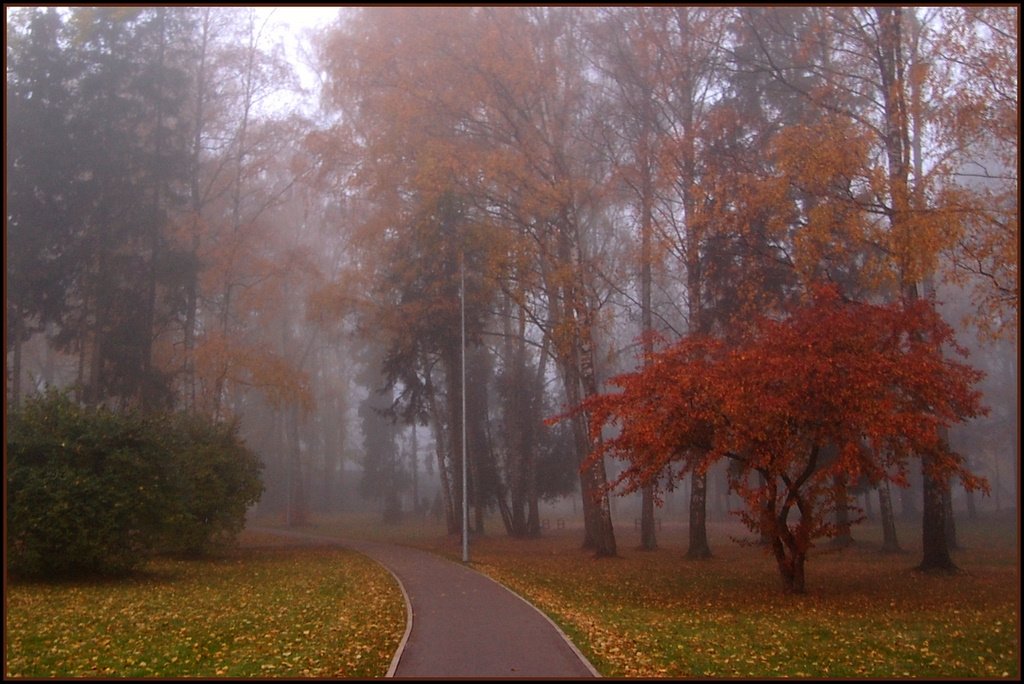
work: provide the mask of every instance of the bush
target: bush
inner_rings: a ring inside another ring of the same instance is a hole
[[[207,551],[215,541],[232,537],[242,528],[246,507],[257,500],[262,490],[257,458],[242,445],[233,426],[216,425],[197,417],[124,415],[101,408],[80,408],[64,394],[54,392],[29,400],[9,416],[7,446],[8,571],[17,576],[62,576],[80,574],[123,574],[136,568],[155,550]]]
[[[166,549],[191,554],[202,554],[234,540],[243,527],[247,508],[258,501],[263,491],[261,476],[262,464],[256,455],[245,447],[237,436],[237,424],[218,424],[194,415],[178,414],[169,421],[169,431],[175,442],[173,451],[178,495],[176,511],[169,517],[164,537]]]

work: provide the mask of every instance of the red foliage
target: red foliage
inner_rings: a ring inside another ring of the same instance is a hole
[[[862,477],[875,484],[885,479],[905,487],[909,461],[922,453],[936,454],[935,467],[943,480],[956,475],[968,489],[988,489],[984,481],[970,474],[942,438],[942,428],[987,412],[973,386],[983,374],[946,356],[966,354],[929,301],[884,306],[843,301],[833,288],[818,287],[810,301],[794,309],[783,320],[758,319],[736,343],[728,346],[716,339],[692,336],[651,355],[648,365],[612,380],[622,391],[588,398],[578,409],[590,414],[592,435],[599,446],[592,458],[608,454],[626,461],[627,467],[614,485],[625,494],[651,482],[661,485],[688,472],[698,471],[723,458],[732,460],[732,485],[747,503],[743,521],[770,540],[787,589],[803,592],[803,563],[815,537],[834,536],[835,475],[853,483]],[[618,434],[600,443],[599,438],[606,427],[618,427]]]

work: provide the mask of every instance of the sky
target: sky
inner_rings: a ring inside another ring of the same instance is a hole
[[[297,60],[296,49],[297,41],[301,38],[302,34],[312,29],[319,28],[333,21],[337,16],[340,8],[336,6],[284,6],[280,7],[261,7],[257,8],[258,13],[267,17],[271,24],[280,26],[282,31],[287,31],[288,36],[286,43],[289,53],[289,58]]]
[[[315,72],[307,66],[309,59],[303,53],[308,52],[310,45],[307,34],[315,29],[324,27],[336,19],[341,8],[334,6],[317,5],[309,6],[290,6],[273,7],[265,6],[256,8],[258,15],[267,19],[270,30],[268,42],[275,42],[282,38],[287,57],[299,77],[301,87],[313,98],[317,98],[318,84]],[[315,108],[318,104],[311,100],[306,107]],[[294,100],[286,99],[287,106],[294,107]]]

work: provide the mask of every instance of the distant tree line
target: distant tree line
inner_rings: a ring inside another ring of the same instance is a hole
[[[452,533],[458,533],[464,464],[476,531],[495,512],[510,536],[540,534],[539,502],[577,490],[585,524],[584,545],[605,556],[617,553],[609,498],[619,465],[597,457],[603,438],[583,411],[554,426],[544,420],[605,391],[608,379],[651,362],[656,342],[712,337],[737,346],[754,319],[787,317],[821,283],[831,283],[848,302],[913,306],[943,288],[958,288],[971,302],[967,318],[984,339],[1014,339],[1018,313],[1018,217],[1017,14],[1014,8],[695,7],[347,8],[313,40],[310,63],[322,87],[318,111],[299,106],[298,80],[267,12],[231,7],[16,8],[7,25],[7,401],[14,407],[43,385],[68,385],[80,405],[157,413],[190,412],[217,422],[239,421],[239,434],[260,450],[268,485],[260,506],[293,524],[346,507],[347,462],[359,463],[362,491],[395,518],[423,473],[436,483],[437,508]],[[927,563],[949,566],[950,489],[926,454],[920,454]],[[707,470],[688,471],[690,557],[707,557]],[[655,548],[654,506],[660,473],[641,485],[643,546]],[[835,487],[869,488],[891,519],[888,486],[838,478]],[[34,388],[26,359],[42,348],[46,356]]]
[[[462,415],[460,305],[464,300],[468,374],[490,367],[517,384],[510,397],[525,398],[540,388],[555,407],[578,406],[601,392],[607,377],[651,357],[654,334],[673,340],[711,335],[734,345],[760,316],[784,317],[820,283],[832,283],[847,301],[914,306],[943,282],[966,286],[973,298],[972,323],[986,335],[1013,337],[1017,312],[1017,190],[1016,12],[1006,8],[356,8],[320,36],[317,49],[330,125],[309,138],[323,188],[352,207],[345,229],[354,257],[332,300],[384,349],[384,379],[399,417],[433,427],[449,529],[457,532],[465,420],[472,501],[514,512],[515,473],[528,472],[536,448],[520,438],[541,433],[519,418],[520,404],[496,405],[471,397]],[[608,497],[610,478],[601,451],[603,436],[580,410],[559,424],[572,435],[567,458],[577,463],[587,547],[604,556],[617,553]],[[922,453],[925,567],[949,567],[950,489],[934,454]],[[710,556],[706,530],[706,469],[685,472],[691,482],[689,557]],[[663,475],[652,469],[643,488],[643,545],[654,548],[653,487]],[[485,488],[485,471],[507,453],[501,488]],[[845,487],[863,486],[837,476],[834,515],[848,514]],[[480,413],[509,419],[489,437]],[[892,519],[888,488],[879,486],[880,509]]]
[[[299,445],[287,423],[309,412],[313,402],[307,376],[301,367],[285,281],[298,282],[317,274],[293,234],[273,239],[282,214],[300,211],[288,150],[300,116],[268,113],[268,101],[295,81],[278,48],[268,43],[265,22],[252,8],[152,7],[20,8],[9,14],[7,27],[6,290],[8,405],[14,407],[42,388],[64,386],[81,406],[151,416],[187,413],[198,423],[233,425],[247,412],[255,424],[266,423],[263,414],[281,415],[261,457],[277,469]],[[216,458],[249,454],[233,447],[220,451],[198,450],[216,471]],[[26,369],[25,352],[45,348],[45,362]],[[336,409],[338,398],[323,405]]]

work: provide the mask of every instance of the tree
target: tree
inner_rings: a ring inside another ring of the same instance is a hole
[[[759,319],[736,345],[712,337],[693,335],[655,354],[647,367],[614,380],[622,392],[595,396],[578,407],[591,415],[594,434],[614,424],[621,431],[595,451],[595,457],[608,452],[628,463],[615,485],[629,492],[653,480],[661,486],[684,473],[704,471],[717,460],[731,459],[733,485],[748,505],[741,517],[748,526],[768,537],[786,591],[801,593],[805,590],[804,565],[815,538],[835,536],[839,530],[829,517],[837,505],[836,476],[905,485],[909,460],[921,454],[931,454],[929,469],[938,477],[958,476],[967,489],[987,489],[986,482],[967,471],[962,457],[949,451],[941,431],[957,422],[986,413],[973,387],[982,374],[942,355],[943,346],[964,353],[929,301],[884,306],[843,301],[833,287],[814,289],[813,299],[792,310],[785,320]],[[829,444],[837,447],[834,458],[824,457]]]
[[[273,96],[291,83],[280,43],[269,42],[257,12],[226,8],[76,8],[67,11],[23,9],[9,26],[8,90],[13,140],[8,159],[11,192],[7,223],[10,251],[6,296],[13,335],[7,339],[15,400],[21,395],[21,344],[34,334],[31,343],[78,356],[77,376],[57,380],[77,384],[89,402],[160,410],[182,406],[229,421],[238,419],[247,432],[271,427],[260,439],[266,459],[293,478],[289,501],[301,502],[307,494],[313,456],[307,445],[322,445],[300,409],[311,409],[320,368],[310,368],[319,329],[304,319],[303,299],[325,265],[332,270],[337,265],[309,248],[322,215],[296,183],[309,165],[294,154],[303,121],[270,110]]]
[[[79,346],[88,359],[83,387],[90,402],[112,399],[153,408],[171,405],[170,376],[154,362],[154,345],[176,313],[178,282],[167,240],[184,185],[188,142],[182,105],[189,81],[175,47],[191,29],[188,13],[174,9],[76,8],[68,20],[74,52],[83,62],[83,76],[76,84],[76,104],[71,122],[80,164],[77,183],[90,201],[81,213],[83,277],[74,295],[78,305]]]
[[[357,256],[347,275],[364,294],[346,309],[356,312],[361,333],[384,347],[380,371],[389,388],[395,390],[393,416],[406,422],[419,422],[429,417],[438,449],[438,465],[449,532],[459,531],[455,506],[461,495],[462,433],[459,320],[460,264],[466,265],[467,336],[476,345],[491,287],[482,274],[487,248],[479,233],[480,219],[467,205],[455,169],[458,154],[452,149],[457,132],[454,112],[461,112],[462,92],[439,76],[438,60],[443,60],[441,45],[459,33],[457,22],[445,21],[447,11],[399,12],[377,9],[359,12],[348,27],[328,33],[321,47],[321,60],[327,79],[325,99],[331,107],[350,112],[329,135],[317,135],[310,146],[321,161],[321,174],[327,183],[361,197],[365,210],[350,219],[347,238]],[[358,173],[351,173],[352,159],[359,159]],[[430,58],[420,61],[416,53]]]
[[[504,452],[506,479],[508,483],[510,516],[509,525],[512,537],[540,536],[539,499],[541,486],[553,484],[553,477],[542,482],[538,477],[538,460],[545,436],[543,424],[543,379],[547,355],[542,351],[539,365],[534,368],[526,337],[527,320],[521,309],[513,315],[511,297],[505,296],[501,299],[505,310],[503,314],[503,351],[500,370],[497,374],[495,386],[499,407],[499,427],[496,436],[497,448]]]
[[[81,358],[80,380],[89,401],[113,400],[152,407],[167,406],[171,400],[168,375],[155,364],[154,344],[176,312],[177,268],[167,240],[184,173],[184,118],[179,105],[188,82],[174,46],[191,30],[187,12],[165,8],[141,9],[77,8],[69,12],[29,13],[28,29],[14,38],[12,68],[8,73],[13,131],[18,139],[8,159],[13,178],[12,211],[7,215],[17,265],[32,257],[44,286],[14,269],[14,324],[20,341],[30,324],[54,323],[50,339],[60,349],[76,348]]]
[[[754,73],[770,74],[775,84],[805,104],[805,119],[777,136],[774,150],[795,190],[799,232],[794,235],[794,264],[802,274],[841,272],[865,294],[914,300],[927,295],[946,262],[976,265],[985,312],[981,317],[997,328],[1015,305],[1003,289],[1015,280],[1015,253],[1006,236],[1016,232],[1015,186],[1014,174],[993,173],[999,191],[965,192],[965,165],[985,159],[989,128],[1003,138],[1015,127],[1015,99],[1007,88],[1016,78],[1015,47],[995,59],[982,58],[976,38],[980,35],[997,36],[1008,49],[1016,33],[1008,16],[998,11],[965,29],[935,31],[935,27],[964,26],[960,17],[933,10],[880,7],[876,8],[806,8],[799,22],[784,21],[791,11],[742,10],[740,17],[753,49],[750,53]],[[924,475],[923,568],[954,569],[947,544],[948,484]],[[963,93],[978,93],[977,81],[993,96],[991,106]],[[1000,155],[1002,165],[1017,156],[1015,143]],[[923,454],[924,471],[935,472],[928,465],[929,455]],[[979,259],[969,256],[976,247]]]
[[[914,99],[915,114],[926,122],[939,125],[947,145],[955,149],[947,185],[949,200],[971,216],[945,265],[944,273],[952,282],[970,287],[975,308],[970,317],[982,332],[992,337],[1014,338],[1019,318],[1019,209],[1018,8],[1010,7],[943,7],[941,29],[922,21],[916,32],[930,49],[929,55],[916,52],[914,94],[922,90],[917,81],[928,83],[929,72],[944,64],[954,66],[962,75],[950,87],[947,107],[934,107],[928,91]],[[971,87],[956,87],[965,82]]]
[[[284,293],[291,293],[296,301],[306,281],[315,281],[318,273],[303,240],[307,239],[301,194],[295,191],[305,165],[290,142],[302,135],[302,120],[277,115],[262,106],[268,99],[288,89],[294,77],[277,44],[267,41],[268,19],[260,20],[254,9],[202,10],[193,51],[194,86],[190,106],[195,119],[190,130],[188,213],[182,217],[178,247],[201,267],[188,289],[181,323],[182,349],[176,364],[183,370],[181,389],[188,401],[217,416],[231,412],[225,405],[243,386],[256,384],[288,401],[296,397],[286,375],[302,376],[301,370],[283,359],[295,350],[284,349],[278,327],[265,325],[268,317],[280,322],[283,312],[297,309]],[[280,222],[294,227],[286,233],[279,230]],[[259,326],[248,325],[255,319],[262,319]]]
[[[68,291],[81,275],[76,252],[77,237],[76,216],[83,200],[78,192],[76,160],[69,123],[73,102],[72,84],[80,76],[80,65],[65,47],[65,27],[57,10],[51,9],[18,12],[9,17],[6,86],[7,117],[5,269],[6,320],[8,325],[7,348],[13,355],[9,386],[11,403],[16,406],[21,400],[22,345],[33,333],[61,323],[70,306]]]
[[[472,247],[474,230],[459,230],[458,225],[484,227],[488,248],[465,251],[488,255],[481,268],[467,268],[467,274],[488,284],[483,288],[466,286],[471,301],[499,284],[547,339],[543,346],[555,359],[567,399],[572,403],[597,390],[596,349],[598,295],[588,240],[599,195],[586,163],[578,155],[582,145],[577,133],[585,84],[577,50],[578,14],[562,9],[423,9],[398,11],[374,8],[358,13],[344,30],[330,34],[321,51],[328,76],[327,100],[348,115],[328,136],[318,136],[326,158],[349,188],[360,191],[372,206],[370,218],[359,229],[359,238],[375,245],[383,238],[400,253],[421,255],[423,246],[444,249],[448,264],[424,264],[425,269],[449,271],[434,287],[449,288],[460,239]],[[606,479],[603,463],[588,463],[580,471],[586,526],[585,544],[602,554],[615,555],[615,545],[607,499],[601,488]],[[455,367],[449,350],[441,356],[449,406],[456,406]],[[455,232],[431,243],[425,236],[447,222],[447,204],[458,208]],[[590,448],[582,418],[574,426],[579,460]],[[433,387],[433,378],[421,370],[407,388]],[[450,298],[425,297],[425,305],[450,311]],[[432,364],[433,350],[427,355],[405,354],[411,364]],[[448,453],[457,454],[456,431],[447,430]]]
[[[363,438],[363,474],[359,485],[361,493],[368,498],[375,498],[383,502],[382,515],[384,523],[397,523],[402,513],[400,493],[407,482],[407,475],[399,459],[396,437],[398,431],[394,420],[389,414],[393,404],[393,392],[380,378],[379,350],[366,348],[368,358],[362,374],[369,393],[359,408]]]
[[[581,14],[570,8],[537,8],[519,12],[489,8],[479,13],[476,50],[469,74],[481,98],[481,115],[466,121],[486,165],[471,176],[475,198],[510,236],[512,261],[533,260],[538,307],[521,297],[516,300],[548,338],[567,404],[573,405],[598,391],[601,285],[596,276],[600,252],[601,201],[599,183],[601,165],[584,138],[589,90],[581,60]],[[577,456],[585,526],[584,546],[603,556],[616,555],[616,543],[605,486],[607,477],[603,459],[584,459],[593,446],[584,416],[579,415],[571,421]]]

